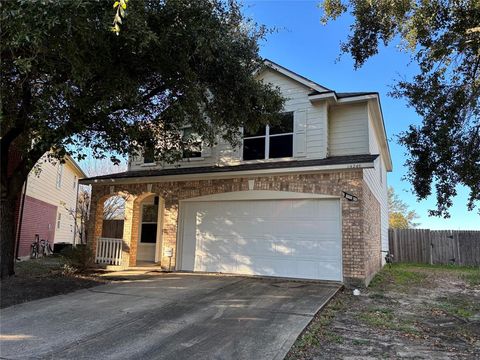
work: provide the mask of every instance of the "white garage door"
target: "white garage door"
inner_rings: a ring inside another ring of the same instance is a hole
[[[183,209],[183,234],[181,264],[181,270],[274,276],[342,281],[342,263],[339,204],[338,200],[295,200],[222,201],[196,202],[185,203]]]

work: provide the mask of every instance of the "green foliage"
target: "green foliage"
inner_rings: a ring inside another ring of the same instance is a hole
[[[472,301],[473,299],[468,295],[457,295],[455,296],[448,296],[439,298],[439,307],[444,311],[451,315],[458,316],[467,319],[471,317],[480,312],[480,303],[477,301]]]
[[[93,266],[94,262],[94,255],[93,251],[89,246],[85,245],[78,245],[75,247],[66,249],[62,251],[62,255],[65,259],[67,265],[69,265],[65,268],[71,272],[84,272]]]
[[[0,169],[2,205],[0,217],[3,223],[13,224],[15,202],[24,182],[36,162],[49,150],[49,160],[63,159],[67,152],[80,161],[89,154],[98,159],[108,158],[117,164],[120,157],[141,153],[145,147],[152,147],[155,160],[163,162],[176,162],[191,144],[188,139],[183,139],[181,130],[188,124],[207,147],[222,139],[238,146],[242,127],[254,130],[277,119],[284,102],[278,89],[256,80],[255,74],[262,69],[263,62],[259,55],[259,41],[265,37],[267,30],[243,16],[237,1],[151,0],[136,0],[128,3],[128,20],[123,21],[121,33],[116,29],[123,16],[116,18],[115,31],[111,32],[112,1],[47,1],[12,0],[1,2],[0,85],[2,90],[0,108]],[[13,274],[14,226],[1,226],[2,243],[0,277]],[[125,1],[118,4],[124,10]]]
[[[28,1],[17,0],[2,3],[1,21],[2,25],[1,57],[2,119],[1,125],[2,151],[14,142],[29,165],[28,170],[49,149],[54,148],[59,159],[67,152],[81,159],[89,148],[97,158],[111,157],[112,161],[119,161],[114,154],[125,155],[139,153],[146,144],[154,147],[156,160],[173,162],[181,158],[182,150],[188,146],[182,138],[180,129],[189,124],[206,144],[211,145],[221,138],[238,145],[241,127],[256,128],[275,119],[284,104],[278,89],[255,80],[254,73],[264,65],[258,54],[258,41],[266,36],[266,29],[243,17],[237,2],[178,0],[155,1],[143,0],[128,2],[128,21],[123,21],[121,33],[117,36],[107,27],[111,20],[112,3],[104,1],[51,1],[32,3]]]
[[[386,266],[378,273],[375,276],[369,284],[369,289],[376,290],[393,287],[402,290],[408,291],[410,287],[422,284],[426,278],[426,274],[415,270],[415,266],[408,264],[393,264],[390,266]]]
[[[329,342],[342,343],[344,341],[343,337],[329,330],[328,331],[329,326],[333,321],[337,313],[347,306],[340,296],[335,296],[316,316],[316,317],[303,333],[297,340],[294,346],[294,350],[301,352],[309,348],[309,347],[318,346],[322,339]]]
[[[417,213],[413,210],[409,210],[407,204],[401,200],[397,194],[395,194],[393,187],[388,187],[388,196],[389,218],[389,228],[396,229],[402,229],[415,228],[420,224],[413,222],[419,217]]]
[[[355,62],[355,68],[362,66],[370,57],[377,54],[381,46],[399,41],[399,48],[411,54],[412,60],[419,66],[419,73],[411,79],[403,79],[397,82],[392,92],[393,97],[404,97],[423,119],[421,126],[411,125],[399,138],[399,142],[408,149],[406,164],[410,170],[407,178],[412,184],[418,199],[424,199],[432,194],[432,188],[436,190],[437,208],[429,211],[431,215],[448,217],[457,185],[465,185],[470,191],[467,207],[471,211],[480,199],[480,48],[480,2],[476,0],[457,1],[451,0],[422,1],[418,0],[401,1],[381,0],[324,0],[322,5],[324,12],[323,21],[334,20],[348,10],[354,17],[351,33],[341,47],[342,52],[351,54]]]
[[[366,324],[373,327],[378,328],[400,331],[406,333],[413,334],[417,334],[418,330],[416,329],[411,321],[396,316],[393,310],[388,308],[373,308],[359,313],[359,319]]]
[[[479,286],[480,284],[480,268],[478,267],[474,268],[473,268],[469,271],[464,272],[462,275],[463,279],[471,286]]]

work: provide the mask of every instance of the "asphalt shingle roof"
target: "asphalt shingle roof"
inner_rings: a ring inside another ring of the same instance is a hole
[[[298,160],[271,162],[252,163],[228,166],[212,166],[190,167],[180,167],[165,169],[150,169],[130,171],[88,178],[80,180],[81,183],[97,180],[123,179],[139,177],[151,177],[194,174],[211,173],[224,173],[241,171],[274,169],[316,166],[341,165],[361,163],[369,163],[374,161],[379,155],[364,154],[366,155],[360,155],[338,156],[321,159],[305,160]]]

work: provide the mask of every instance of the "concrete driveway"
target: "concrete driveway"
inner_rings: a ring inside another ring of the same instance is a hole
[[[271,279],[184,274],[164,274],[134,281],[110,284],[14,306],[2,310],[0,320],[1,332],[0,355],[2,359],[193,359],[283,359],[297,337],[319,309],[335,294],[340,286],[311,282],[299,282]]]

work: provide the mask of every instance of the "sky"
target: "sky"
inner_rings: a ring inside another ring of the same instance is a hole
[[[347,38],[352,19],[348,14],[325,26],[320,23],[322,13],[318,5],[319,1],[291,1],[285,0],[267,1],[252,1],[244,0],[244,14],[259,23],[278,30],[268,36],[267,40],[262,43],[260,55],[273,61],[328,88],[338,91],[377,91],[380,95],[384,118],[394,169],[388,176],[388,182],[403,201],[421,217],[417,220],[420,228],[462,230],[480,230],[480,216],[476,209],[469,212],[467,206],[468,190],[459,187],[453,206],[450,210],[451,218],[447,219],[428,216],[428,209],[435,209],[435,196],[418,203],[412,192],[410,184],[402,179],[407,172],[404,163],[406,150],[395,141],[395,136],[406,129],[411,124],[418,124],[422,121],[412,108],[408,108],[404,100],[391,98],[387,95],[396,79],[408,78],[415,74],[417,69],[415,64],[411,64],[409,55],[399,51],[394,44],[381,50],[378,55],[368,60],[366,64],[358,70],[354,70],[352,59],[346,54],[340,56],[340,43]]]

